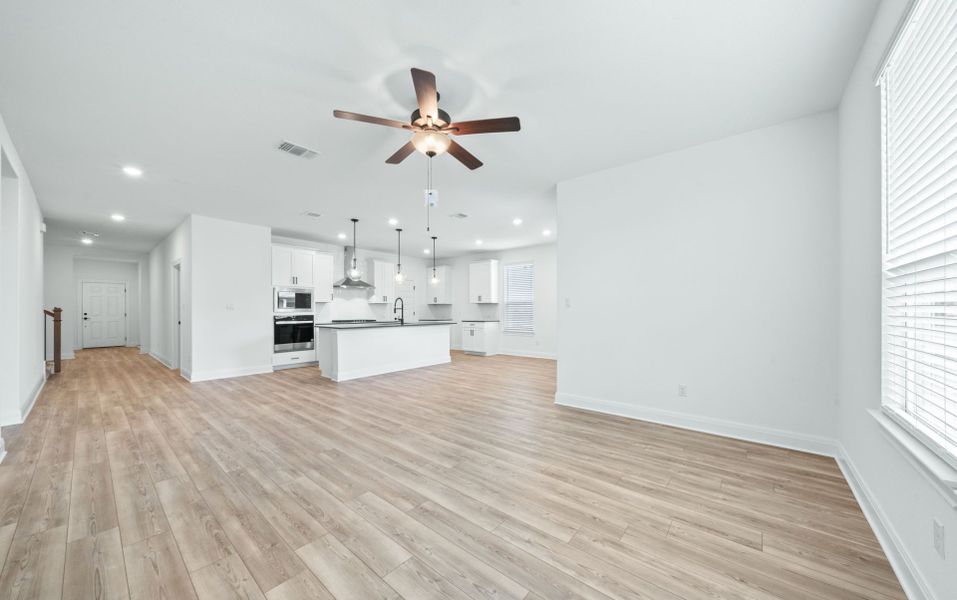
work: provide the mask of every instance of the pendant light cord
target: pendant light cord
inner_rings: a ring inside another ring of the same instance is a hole
[[[432,202],[432,156],[428,156],[427,181],[427,189],[426,193],[427,205],[427,232],[430,231],[430,213]]]
[[[401,228],[397,229],[396,228],[398,241],[397,244],[397,273],[401,273],[401,235],[402,229]]]

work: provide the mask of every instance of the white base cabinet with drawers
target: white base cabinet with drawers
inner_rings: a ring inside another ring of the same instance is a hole
[[[462,323],[462,350],[469,354],[488,356],[498,354],[500,350],[500,323],[496,321],[486,321],[482,322],[466,321]]]

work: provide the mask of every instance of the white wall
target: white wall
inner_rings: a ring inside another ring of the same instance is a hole
[[[180,327],[182,364],[180,366],[184,375],[188,376],[191,365],[191,359],[190,268],[191,264],[190,243],[191,218],[188,217],[149,253],[150,331],[149,354],[168,366],[176,364],[174,333],[176,327],[173,283],[174,265],[179,264],[181,268],[181,315],[182,323]]]
[[[271,253],[271,228],[194,215],[191,219],[192,353],[191,382],[272,371],[272,356]]]
[[[839,434],[850,473],[859,479],[863,505],[872,504],[871,521],[878,533],[885,532],[885,549],[911,598],[957,599],[957,512],[882,433],[880,427],[867,411],[881,406],[881,199],[880,94],[872,79],[906,7],[906,0],[885,0],[878,10],[869,35],[846,88],[839,109],[840,170],[839,321]],[[934,517],[946,526],[946,561],[934,553],[931,522]]]
[[[835,112],[827,112],[652,158],[558,184],[559,357],[557,402],[822,452],[832,452],[835,433],[837,296],[837,121]],[[687,397],[678,397],[678,384],[687,385]]]
[[[508,354],[548,358],[555,358],[557,350],[557,278],[556,247],[553,243],[500,251],[486,252],[446,259],[437,259],[436,264],[451,266],[453,275],[453,305],[426,306],[430,318],[450,318],[457,321],[468,319],[487,319],[502,320],[504,307],[504,268],[507,264],[530,263],[534,264],[534,335],[502,334],[501,353]],[[491,305],[470,303],[468,294],[469,266],[473,261],[495,259],[500,260],[499,285],[501,303]],[[461,325],[452,328],[452,348],[461,349]],[[432,261],[426,261],[426,276],[421,279],[427,283]]]
[[[0,364],[5,365],[0,371],[0,425],[23,422],[44,382],[43,337],[44,322],[43,309],[43,238],[41,230],[43,217],[32,186],[1,117],[0,119],[0,240],[0,326],[4,334],[0,337]],[[0,439],[0,457],[3,453],[3,443]]]
[[[126,281],[128,312],[127,346],[140,346],[144,354],[149,348],[149,258],[147,254],[92,247],[84,247],[46,243],[44,250],[44,304],[49,308],[56,306],[63,308],[62,345],[64,358],[74,358],[74,350],[82,347],[80,281]],[[47,358],[52,359],[53,350],[52,327],[47,328]]]

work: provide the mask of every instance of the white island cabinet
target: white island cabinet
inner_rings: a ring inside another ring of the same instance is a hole
[[[337,382],[451,362],[450,345],[450,327],[455,323],[451,321],[424,321],[401,325],[391,322],[360,324],[317,324],[315,338],[321,375]]]

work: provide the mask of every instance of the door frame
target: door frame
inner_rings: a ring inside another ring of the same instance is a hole
[[[172,369],[178,369],[182,372],[182,313],[182,260],[176,260],[171,263],[172,284],[170,288],[171,296],[171,342],[172,344],[170,360]]]
[[[76,324],[76,338],[73,345],[80,349],[86,349],[84,336],[83,321],[82,317],[83,309],[83,286],[88,283],[109,284],[122,284],[124,287],[124,340],[123,347],[129,347],[129,333],[130,329],[129,316],[129,283],[126,281],[111,281],[95,279],[86,279],[78,281],[77,299]],[[77,345],[77,339],[80,343]]]

